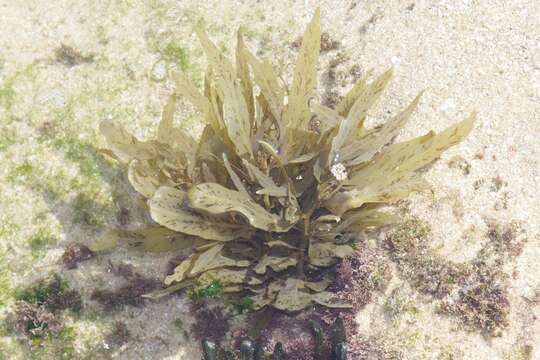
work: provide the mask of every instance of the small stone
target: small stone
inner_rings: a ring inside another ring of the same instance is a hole
[[[67,103],[67,97],[63,90],[58,88],[48,89],[41,92],[37,95],[36,99],[38,103],[42,105],[46,105],[50,104],[56,107],[64,107]]]
[[[530,300],[534,299],[536,294],[535,293],[534,289],[530,286],[526,285],[528,286],[523,287],[522,292],[522,296],[529,300]]]
[[[440,107],[440,111],[445,112],[449,112],[454,110],[456,106],[454,100],[451,98],[448,99],[443,102],[443,103]]]
[[[164,81],[167,76],[167,64],[165,60],[159,60],[153,65],[151,73],[151,76],[154,81]]]

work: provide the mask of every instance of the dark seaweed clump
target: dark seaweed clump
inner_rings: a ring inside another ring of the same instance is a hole
[[[321,307],[315,307],[314,316],[321,319],[321,324],[328,327],[337,317],[342,318],[348,337],[348,350],[349,358],[356,360],[398,358],[399,353],[387,347],[380,339],[369,338],[358,333],[355,315],[365,306],[373,300],[374,294],[378,292],[382,293],[386,289],[391,276],[388,259],[380,249],[373,249],[358,243],[355,251],[352,256],[342,260],[336,267],[336,278],[329,290],[348,300],[354,307],[349,311],[343,311]]]
[[[110,345],[121,346],[128,342],[131,335],[127,326],[124,322],[120,321],[115,321],[112,326],[110,333],[106,336],[106,343]]]
[[[32,286],[16,292],[15,296],[16,302],[14,310],[8,317],[8,321],[12,326],[16,330],[23,335],[34,338],[60,334],[64,328],[60,316],[61,311],[69,309],[78,313],[82,308],[82,302],[80,294],[75,290],[70,289],[68,283],[56,274],[50,278],[41,280]]]
[[[18,292],[15,295],[16,300],[21,301],[43,307],[52,312],[60,311],[67,309],[71,309],[75,311],[80,311],[82,308],[82,302],[80,294],[75,290],[70,289],[68,283],[58,275],[54,274],[51,278],[41,280],[34,285]]]
[[[350,257],[343,259],[337,267],[336,272],[336,280],[331,286],[330,291],[339,294],[353,305],[354,312],[358,311],[371,301],[373,296],[373,291],[384,291],[390,278],[390,272],[388,264],[382,254],[376,250],[362,247],[354,252]]]
[[[217,303],[211,304],[207,303],[210,301],[205,301],[203,302],[195,302],[192,304],[190,309],[195,318],[195,322],[191,325],[190,330],[192,336],[199,341],[205,338],[213,341],[220,342],[230,329],[229,318],[226,310],[222,305]]]
[[[61,46],[55,50],[55,61],[64,65],[68,67],[71,67],[85,63],[90,63],[95,59],[93,54],[86,55],[82,55],[81,52],[70,46],[69,45],[61,44]]]
[[[79,262],[85,261],[91,259],[96,255],[86,246],[81,244],[70,244],[65,250],[62,256],[61,261],[67,269],[73,269],[77,267]]]
[[[322,53],[338,49],[341,47],[341,42],[332,38],[328,32],[322,32],[320,38],[320,50]],[[302,43],[302,39],[303,38],[299,37],[292,42],[290,46],[294,49],[297,50],[299,49]]]
[[[45,307],[22,301],[16,303],[12,321],[15,329],[20,333],[26,336],[33,337],[45,337],[49,335],[58,335],[63,330],[63,326],[59,318]]]
[[[504,225],[492,223],[488,225],[489,229],[486,235],[486,243],[478,253],[475,259],[469,263],[456,263],[448,261],[435,253],[429,246],[430,228],[418,219],[410,219],[397,228],[387,239],[387,245],[393,258],[401,271],[414,287],[424,294],[429,294],[440,301],[440,310],[444,313],[456,316],[467,328],[480,330],[487,335],[500,336],[503,329],[508,326],[508,315],[510,306],[508,290],[508,276],[501,270],[503,265],[521,253],[525,240],[519,234],[519,225],[512,223]]]
[[[147,278],[133,271],[132,265],[120,264],[114,267],[111,263],[111,269],[114,274],[125,279],[126,283],[116,289],[97,289],[92,292],[91,299],[98,302],[108,311],[115,310],[127,305],[138,307],[143,305],[147,300],[142,296],[158,289],[162,288],[162,282],[153,278]]]

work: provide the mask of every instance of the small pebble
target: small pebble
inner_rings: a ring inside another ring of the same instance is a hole
[[[37,95],[36,99],[39,104],[44,105],[50,104],[56,107],[64,107],[67,102],[67,97],[63,90],[58,88],[48,89],[41,92]]]
[[[153,65],[151,73],[151,76],[154,81],[164,81],[167,76],[167,64],[165,60],[159,60]]]

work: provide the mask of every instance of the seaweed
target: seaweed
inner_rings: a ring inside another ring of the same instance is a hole
[[[40,258],[43,254],[43,249],[48,245],[55,242],[55,237],[51,234],[49,230],[45,228],[42,228],[29,238],[28,240],[33,258]]]
[[[353,305],[353,309],[357,311],[361,309],[372,300],[373,292],[378,291],[384,291],[390,278],[389,267],[388,263],[379,251],[362,247],[356,250],[352,256],[343,260],[336,268],[336,279],[329,289],[331,291],[337,293],[342,297],[348,300]]]
[[[421,292],[432,296],[439,301],[440,312],[456,316],[467,329],[477,329],[489,336],[500,336],[509,323],[508,315],[510,307],[508,291],[508,276],[502,271],[502,266],[521,252],[525,239],[519,235],[518,224],[512,223],[503,226],[492,222],[486,234],[487,242],[470,263],[455,263],[447,260],[436,254],[429,246],[430,227],[414,217],[404,222],[389,235],[386,240],[390,254],[411,284]]]
[[[50,278],[42,279],[35,284],[27,288],[15,292],[15,299],[19,301],[38,306],[42,306],[53,313],[61,310],[70,309],[76,312],[80,311],[82,308],[82,302],[80,294],[76,290],[70,289],[69,284],[57,274],[53,274]]]
[[[196,288],[192,289],[189,293],[190,298],[194,300],[198,300],[205,299],[222,297],[224,293],[224,288],[222,283],[218,280],[214,280],[208,285],[204,287]]]
[[[79,262],[85,261],[90,259],[95,256],[94,252],[90,250],[87,246],[80,244],[69,244],[65,250],[60,260],[67,269],[73,269],[77,267]]]
[[[70,288],[67,282],[57,274],[53,274],[49,278],[41,279],[31,286],[27,288],[16,290],[14,296],[16,301],[12,312],[8,313],[7,322],[16,331],[23,335],[29,340],[29,343],[32,347],[35,342],[39,343],[39,339],[49,339],[61,337],[71,330],[63,324],[61,313],[66,310],[70,310],[78,314],[82,309],[82,300],[80,295],[77,291]]]
[[[200,304],[195,303],[191,307],[191,313],[194,315],[195,321],[190,328],[190,332],[191,336],[198,340],[205,338],[218,342],[221,341],[230,329],[229,317],[221,304],[212,304],[215,306],[209,306],[208,303]]]
[[[330,34],[327,32],[322,32],[320,41],[321,45],[321,52],[325,52],[338,49],[341,45],[341,42],[337,40],[331,38]]]
[[[114,266],[110,262],[111,269],[114,274],[125,279],[126,283],[116,289],[96,289],[92,292],[91,299],[99,303],[108,311],[117,310],[127,305],[129,306],[140,307],[147,301],[143,295],[162,288],[160,280],[151,278],[147,278],[133,271],[132,266],[121,264]]]
[[[185,71],[189,68],[190,62],[188,54],[186,49],[173,42],[169,42],[165,47],[162,52],[164,59],[170,62],[177,64],[181,69],[181,70]]]
[[[58,335],[63,329],[63,325],[58,317],[44,306],[38,305],[24,301],[20,301],[15,304],[15,308],[12,321],[15,325],[15,329],[26,336],[35,337],[45,337],[51,335]]]
[[[332,38],[328,32],[322,32],[320,36],[320,49],[321,53],[322,53],[338,49],[341,47],[341,42]],[[290,47],[296,50],[300,49],[302,42],[302,37],[298,37],[291,43]]]
[[[115,321],[112,325],[112,329],[106,337],[105,344],[113,345],[118,347],[123,345],[128,342],[131,335],[127,326],[124,322],[120,321]]]
[[[107,153],[126,166],[130,183],[146,200],[151,218],[161,226],[181,235],[182,248],[193,248],[192,253],[180,262],[164,282],[171,288],[147,296],[160,297],[186,286],[207,287],[218,280],[225,294],[249,294],[254,310],[269,306],[292,312],[318,305],[336,308],[351,308],[352,304],[326,290],[334,279],[334,266],[354,253],[354,233],[391,224],[394,218],[381,206],[394,203],[428,187],[418,171],[437,159],[447,149],[463,140],[474,127],[475,114],[437,134],[431,131],[420,137],[399,143],[393,141],[419,104],[421,93],[412,100],[407,107],[381,126],[370,128],[364,126],[368,112],[380,98],[393,73],[391,69],[372,79],[372,72],[367,72],[333,108],[312,101],[317,80],[317,63],[320,51],[333,49],[338,45],[320,30],[320,11],[317,9],[303,36],[290,87],[279,79],[270,63],[256,58],[247,48],[240,29],[234,61],[229,60],[209,38],[201,25],[197,25],[196,32],[209,62],[202,93],[181,70],[173,73],[177,89],[168,98],[155,139],[142,142],[113,120],[102,121],[100,128],[108,143]],[[179,97],[189,100],[205,118],[205,129],[197,141],[173,123]],[[163,238],[147,236],[144,243],[145,250],[168,251],[173,246],[151,246]]]
[[[508,295],[508,287],[505,276],[500,270],[491,267],[481,262],[476,262],[472,266],[469,272],[464,276],[458,280],[457,294],[453,294],[443,299],[441,306],[441,310],[446,313],[456,316],[469,328],[474,329],[479,329],[487,335],[496,336],[502,336],[502,330],[509,325],[508,317],[510,305]]]
[[[465,175],[469,175],[471,171],[471,166],[469,162],[461,156],[457,155],[456,155],[449,160],[448,165],[451,168],[453,168],[461,170],[462,174]]]
[[[60,44],[62,45],[55,50],[55,61],[64,65],[68,67],[71,67],[85,63],[91,63],[94,59],[94,54],[82,55],[79,51],[74,48],[70,46],[65,44]]]

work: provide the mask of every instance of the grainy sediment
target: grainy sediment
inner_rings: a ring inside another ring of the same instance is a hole
[[[449,150],[426,173],[434,192],[414,196],[400,205],[402,212],[427,224],[432,231],[423,244],[430,249],[425,252],[452,264],[471,263],[489,249],[498,269],[507,283],[508,312],[505,326],[493,336],[474,329],[475,319],[464,320],[442,307],[438,298],[418,289],[388,252],[390,278],[381,289],[370,294],[370,301],[356,315],[359,342],[377,339],[377,353],[393,354],[396,349],[407,359],[540,359],[540,188],[540,2],[532,0],[455,1],[345,0],[275,2],[243,1],[39,1],[0,1],[0,264],[0,321],[15,307],[15,292],[52,272],[59,272],[82,296],[84,308],[80,315],[65,312],[62,316],[62,334],[33,348],[9,327],[0,327],[0,359],[28,359],[31,353],[43,360],[60,353],[72,358],[200,360],[198,344],[189,337],[194,319],[189,315],[190,301],[184,294],[135,307],[126,305],[109,313],[90,299],[94,289],[120,288],[126,281],[111,272],[109,264],[127,263],[143,278],[156,278],[165,273],[171,256],[141,255],[122,249],[80,262],[75,269],[65,269],[60,261],[65,248],[72,243],[87,244],[109,226],[136,230],[147,218],[121,171],[97,150],[105,144],[96,127],[103,118],[118,119],[143,139],[153,134],[172,84],[165,70],[179,67],[200,85],[205,64],[201,49],[191,32],[194,24],[202,18],[215,42],[231,55],[236,31],[240,25],[245,27],[246,42],[255,51],[285,70],[285,79],[289,79],[297,49],[294,44],[315,8],[320,5],[327,46],[320,59],[318,92],[323,102],[333,104],[367,69],[374,68],[377,73],[394,65],[395,77],[381,102],[369,116],[368,125],[378,124],[407,103],[421,90],[427,89],[416,114],[399,137],[404,140],[431,130],[441,130],[475,110],[479,115],[475,129],[463,143]],[[175,121],[195,135],[201,131],[200,116],[183,100]],[[510,224],[519,224],[519,251],[508,250],[504,233],[493,232]],[[380,252],[386,235],[367,241]],[[465,303],[455,309],[470,309],[470,303]]]

